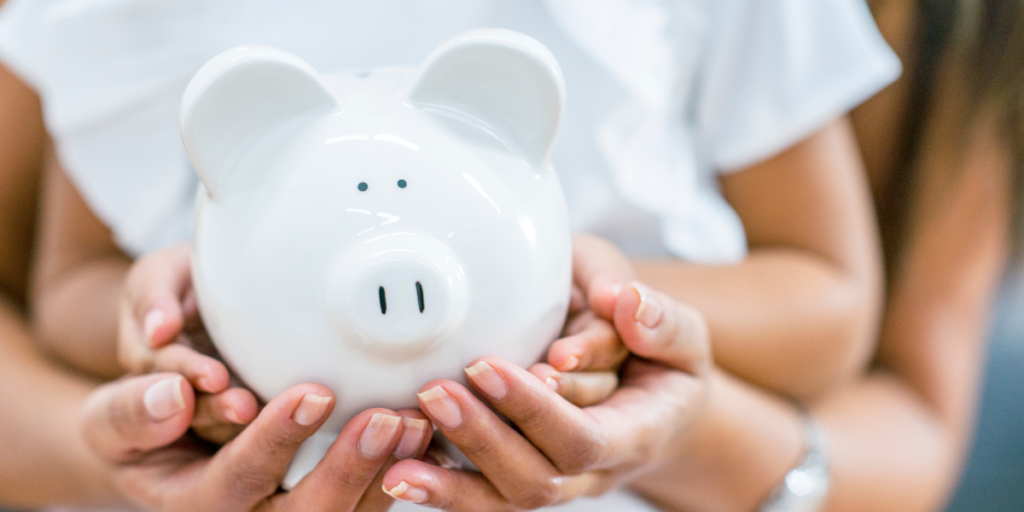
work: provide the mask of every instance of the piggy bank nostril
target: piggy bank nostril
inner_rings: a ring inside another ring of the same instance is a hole
[[[416,283],[416,288],[417,292],[419,309],[420,313],[424,313],[424,296],[423,289],[421,284],[418,280]]]
[[[378,291],[381,313],[386,314],[387,305],[386,302],[386,296],[384,287],[380,286]],[[421,312],[422,310],[422,299],[421,301]]]

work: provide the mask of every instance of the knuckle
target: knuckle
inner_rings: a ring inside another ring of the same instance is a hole
[[[560,486],[550,478],[545,480],[536,482],[516,494],[516,496],[510,501],[517,507],[528,510],[532,510],[550,506],[558,502],[561,494]]]
[[[591,431],[575,437],[566,445],[563,456],[558,458],[555,462],[556,467],[565,474],[579,474],[595,468],[600,462],[604,443],[596,432]]]
[[[260,497],[271,494],[277,487],[277,478],[250,465],[245,465],[235,469],[230,478],[225,479],[225,491],[228,496],[242,502],[250,501],[255,497]]]
[[[541,424],[547,421],[550,415],[550,400],[542,396],[536,391],[531,391],[527,397],[523,400],[518,401],[516,405],[516,410],[513,418],[516,424],[525,429]]]

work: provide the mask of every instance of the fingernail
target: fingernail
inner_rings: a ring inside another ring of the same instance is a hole
[[[441,386],[437,386],[429,390],[418,395],[428,413],[439,423],[445,427],[451,429],[458,427],[463,421],[462,412],[458,403]]]
[[[545,383],[551,390],[557,393],[559,386],[559,384],[557,380],[552,377],[548,377],[547,379],[546,377]]]
[[[573,371],[579,366],[580,360],[576,355],[572,355],[560,369],[560,371]]]
[[[464,369],[468,376],[478,387],[493,399],[500,400],[508,393],[508,386],[504,378],[500,375],[486,362],[481,361],[471,367]]]
[[[235,424],[241,424],[243,423],[238,416],[236,412],[232,409],[227,409],[225,412],[225,416],[228,421]]]
[[[308,392],[303,398],[293,414],[293,420],[301,426],[310,426],[316,423],[322,418],[333,398],[319,396]]]
[[[183,377],[179,375],[163,379],[153,384],[145,391],[143,399],[145,409],[152,419],[159,421],[165,420],[185,410],[185,402],[182,390]]]
[[[640,300],[635,316],[636,321],[649,329],[655,329],[660,322],[662,315],[662,309],[660,304],[641,286],[634,284],[633,288]]]
[[[375,458],[380,456],[389,446],[397,433],[398,427],[401,422],[400,417],[388,414],[380,413],[375,413],[371,418],[364,430],[358,444],[361,452],[368,458]]]
[[[612,289],[613,293],[617,298],[619,294],[620,294],[622,289],[622,285],[617,283],[612,285]]]
[[[424,435],[430,423],[426,420],[404,417],[402,417],[403,431],[402,435],[393,453],[396,458],[401,460],[411,458],[417,454],[424,439]]]
[[[151,341],[154,333],[164,322],[166,319],[166,315],[162,309],[153,309],[147,313],[144,319],[144,331],[147,341]]]
[[[382,486],[383,491],[394,498],[400,500],[415,503],[423,503],[428,497],[426,490],[409,485],[406,481],[402,481],[389,491],[385,485]]]

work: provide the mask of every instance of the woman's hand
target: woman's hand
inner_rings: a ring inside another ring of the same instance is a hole
[[[480,469],[480,473],[449,469],[411,460],[399,462],[385,474],[384,489],[394,497],[452,511],[474,511],[532,509],[568,501],[578,496],[600,494],[673,458],[688,426],[701,409],[706,393],[711,360],[707,331],[700,314],[636,282],[620,288],[611,313],[617,333],[633,354],[621,368],[622,385],[610,398],[599,404],[581,409],[566,401],[535,375],[498,358],[483,357],[465,371],[475,392],[487,401],[482,403],[466,387],[446,379],[426,384],[419,395],[420,406],[441,432]],[[504,423],[487,405],[509,419],[520,431]]]
[[[135,373],[172,372],[182,374],[196,391],[195,412],[191,426],[200,437],[219,444],[229,441],[254,419],[259,409],[254,395],[243,387],[231,387],[229,370],[218,359],[199,316],[191,279],[191,244],[184,243],[139,259],[131,268],[121,294],[118,327],[118,355],[123,368]]]
[[[148,509],[164,511],[217,512],[261,510],[300,511],[337,510],[370,512],[388,510],[392,500],[379,489],[384,471],[397,460],[393,454],[423,456],[433,430],[420,412],[372,409],[359,414],[347,424],[322,461],[290,493],[279,492],[279,485],[298,446],[318,429],[333,410],[334,398],[330,390],[315,384],[298,385],[286,391],[267,404],[252,424],[233,440],[217,450],[187,434],[195,402],[194,390],[180,374],[160,373],[124,379],[103,385],[91,395],[83,409],[82,431],[89,446],[113,467],[114,478],[129,498]]]

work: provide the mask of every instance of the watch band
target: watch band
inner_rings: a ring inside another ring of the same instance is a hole
[[[829,467],[830,459],[827,435],[822,425],[810,412],[803,410],[802,415],[803,433],[805,444],[805,454],[799,465],[787,473],[785,477],[769,494],[759,508],[758,512],[820,512],[824,507],[831,482],[831,475]]]

